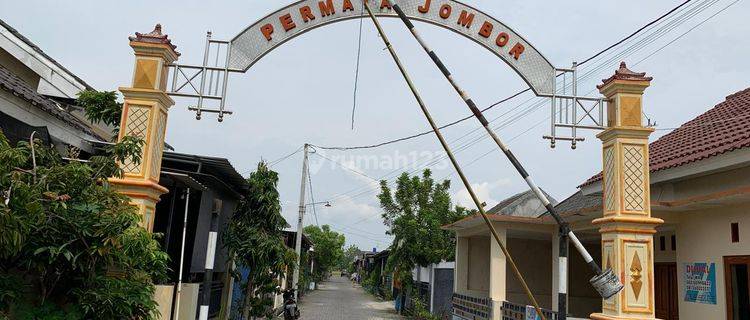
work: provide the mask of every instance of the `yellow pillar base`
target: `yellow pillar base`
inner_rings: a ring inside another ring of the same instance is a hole
[[[143,218],[141,224],[145,228],[149,231],[153,231],[153,226],[156,203],[159,201],[161,195],[168,192],[168,189],[150,180],[145,180],[109,178],[109,181],[118,193],[128,196],[130,199],[130,204],[138,208],[139,215]]]
[[[615,319],[650,320],[655,319],[653,264],[653,235],[656,231],[655,227],[663,222],[662,219],[647,217],[620,217],[614,216],[596,219],[592,223],[600,225],[600,232],[602,236],[602,261],[603,268],[611,268],[618,276],[624,286],[623,290],[618,294],[602,302],[602,313],[591,314],[591,319]]]

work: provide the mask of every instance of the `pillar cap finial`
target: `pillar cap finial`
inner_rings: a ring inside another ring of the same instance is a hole
[[[135,37],[131,36],[129,38],[130,41],[150,43],[160,44],[164,44],[169,46],[172,50],[179,57],[180,53],[176,51],[177,46],[171,43],[171,39],[168,38],[168,35],[162,33],[162,28],[161,24],[156,24],[154,28],[151,32],[145,34],[138,32],[135,33]]]
[[[635,72],[627,68],[626,64],[623,60],[620,64],[619,69],[614,72],[616,73],[609,78],[601,80],[604,82],[596,87],[600,89],[612,82],[616,80],[635,81],[650,81],[654,78],[650,77],[646,77],[646,72]]]

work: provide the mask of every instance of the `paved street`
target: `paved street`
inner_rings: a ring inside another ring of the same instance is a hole
[[[344,277],[336,276],[332,276],[329,280],[319,285],[319,289],[309,293],[305,296],[301,304],[301,319],[306,320],[367,319],[403,319],[394,311],[392,302],[388,301],[379,301],[374,297],[366,292],[359,286],[353,287],[352,283]]]

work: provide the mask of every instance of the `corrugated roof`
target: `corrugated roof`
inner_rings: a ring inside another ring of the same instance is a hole
[[[225,183],[232,186],[233,191],[239,194],[241,194],[250,187],[244,177],[238,173],[228,159],[215,157],[195,155],[164,151],[163,156],[162,163],[164,167],[168,167],[164,162],[175,161],[185,161],[200,162],[202,165],[200,174],[213,176]]]
[[[716,156],[739,149],[750,147],[750,87],[727,96],[725,100],[694,119],[685,123],[668,134],[649,144],[650,162],[650,172],[655,172],[677,167]],[[588,185],[602,179],[601,172],[585,181],[581,186]]]

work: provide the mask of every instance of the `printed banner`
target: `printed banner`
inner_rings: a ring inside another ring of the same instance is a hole
[[[525,320],[541,320],[541,317],[537,314],[536,309],[532,306],[527,305],[526,307]]]
[[[716,304],[716,276],[715,263],[683,263],[683,274],[685,290],[685,297],[683,301],[706,304]]]

